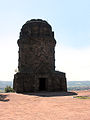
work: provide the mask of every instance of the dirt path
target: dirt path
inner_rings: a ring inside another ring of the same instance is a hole
[[[63,93],[43,93],[37,94],[39,93],[28,95],[23,94],[9,93],[3,93],[1,94],[0,95],[1,99],[0,102],[0,120],[90,120],[90,99],[86,100],[81,99],[73,98],[73,95],[69,96],[68,97],[65,93],[62,97]],[[78,95],[89,95],[90,97],[90,91],[80,91],[79,90]]]

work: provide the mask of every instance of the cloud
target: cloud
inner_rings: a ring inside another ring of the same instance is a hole
[[[73,48],[61,47],[58,45],[56,48],[56,53],[55,51],[56,57],[55,55],[56,59],[56,63],[55,61],[56,65],[56,70],[62,71],[66,73],[67,80],[73,81],[90,80],[90,48],[74,49]]]

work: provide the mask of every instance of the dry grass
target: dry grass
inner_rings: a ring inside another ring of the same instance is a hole
[[[74,96],[74,98],[85,99],[90,99],[90,96]]]

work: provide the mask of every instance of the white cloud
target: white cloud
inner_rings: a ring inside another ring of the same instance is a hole
[[[66,73],[67,80],[73,81],[90,80],[90,48],[76,49],[71,48],[67,48],[59,46],[56,47],[56,53],[55,51],[56,55],[56,70],[58,70],[62,71]]]

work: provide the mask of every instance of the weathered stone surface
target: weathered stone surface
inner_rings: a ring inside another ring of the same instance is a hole
[[[21,30],[20,35],[18,42],[19,50],[19,54],[18,67],[19,71],[18,73],[14,75],[14,88],[16,92],[23,92],[38,91],[42,90],[47,91],[67,91],[67,87],[65,73],[55,71],[55,47],[56,41],[54,38],[54,32],[53,32],[51,27],[46,21],[39,19],[33,19],[29,21],[28,21],[23,25]]]

